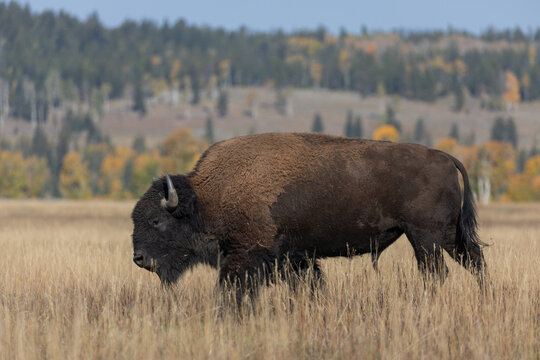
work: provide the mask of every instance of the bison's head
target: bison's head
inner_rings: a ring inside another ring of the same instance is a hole
[[[132,220],[134,225],[133,238],[134,255],[133,260],[138,266],[157,273],[162,283],[169,284],[175,282],[186,269],[199,262],[204,261],[201,241],[202,223],[197,211],[197,200],[196,195],[185,176],[171,176],[167,175],[155,181],[137,203],[132,213]]]

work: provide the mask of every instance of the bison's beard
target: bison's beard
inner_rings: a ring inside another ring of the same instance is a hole
[[[166,262],[161,264],[157,267],[156,272],[163,286],[168,286],[173,285],[180,277],[191,265],[188,263],[168,263]]]

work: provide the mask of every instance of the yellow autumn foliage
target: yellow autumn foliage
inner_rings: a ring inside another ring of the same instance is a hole
[[[436,143],[434,147],[437,149],[441,150],[450,154],[454,156],[457,156],[459,146],[457,141],[458,140],[452,137],[446,137],[441,139]]]
[[[164,169],[171,173],[186,173],[190,171],[196,163],[202,153],[207,147],[207,143],[204,141],[194,137],[189,129],[180,129],[172,133],[164,140],[161,152],[163,156],[170,159],[163,159],[164,165],[168,165]]]
[[[504,101],[511,105],[519,103],[521,99],[519,82],[515,74],[510,71],[506,71],[505,76],[505,85],[506,91],[502,96]]]
[[[59,189],[61,194],[64,198],[75,199],[87,199],[91,197],[91,191],[88,180],[89,176],[87,165],[81,158],[78,152],[69,152],[64,158],[62,167],[59,178]]]
[[[109,197],[116,199],[122,199],[130,196],[126,189],[123,187],[126,163],[134,157],[134,150],[126,147],[117,147],[114,152],[107,155],[103,160],[101,167],[101,176],[99,184],[101,193]]]
[[[287,65],[293,65],[297,64],[301,66],[305,66],[307,62],[307,61],[304,55],[300,54],[294,54],[286,57],[285,61]]]
[[[134,161],[134,165],[131,184],[131,188],[132,194],[136,197],[141,196],[147,189],[152,182],[154,177],[158,177],[162,174],[163,162],[157,150],[150,153],[144,153],[137,156]]]
[[[399,133],[398,131],[394,126],[390,125],[384,125],[379,127],[374,131],[373,138],[375,140],[384,140],[394,142],[398,142],[399,140]]]
[[[323,68],[322,64],[316,61],[312,61],[310,67],[310,72],[313,83],[317,86],[319,86],[321,82],[322,78]]]
[[[512,145],[507,143],[503,143],[496,141],[489,141],[480,149],[480,161],[486,162],[486,164],[489,168],[489,172],[492,191],[495,196],[503,195],[508,189],[510,176],[516,172],[516,154]]]
[[[312,56],[323,48],[323,44],[315,38],[304,36],[292,36],[288,38],[288,43],[290,47],[299,49],[307,52],[308,56]]]
[[[540,154],[531,158],[526,162],[523,174],[516,174],[511,176],[508,188],[508,195],[511,201],[540,201]]]
[[[339,60],[338,60],[340,68],[347,68],[350,64],[350,57],[348,52],[346,49],[342,49],[339,53]]]
[[[531,158],[526,162],[525,169],[524,173],[530,176],[533,176],[540,175],[540,155],[537,155]]]
[[[171,80],[176,79],[178,74],[180,71],[182,67],[182,64],[180,60],[176,59],[175,59],[172,64],[171,67],[169,74],[169,80]]]
[[[460,59],[456,59],[454,62],[454,67],[457,73],[461,75],[464,75],[467,71],[467,67],[465,63]]]
[[[50,173],[45,159],[33,156],[25,159],[20,152],[0,151],[0,197],[18,198],[31,197],[36,197],[40,195],[43,190],[43,188],[49,177]]]

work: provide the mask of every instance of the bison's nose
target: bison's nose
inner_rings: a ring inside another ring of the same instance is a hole
[[[143,254],[139,252],[135,252],[133,258],[134,263],[138,266],[141,267],[143,267],[144,263],[144,256]]]

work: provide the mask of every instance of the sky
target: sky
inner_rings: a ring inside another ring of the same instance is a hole
[[[160,24],[166,19],[172,24],[181,18],[191,24],[225,28],[231,30],[244,26],[253,31],[269,31],[281,29],[287,32],[300,29],[313,29],[322,24],[331,32],[338,33],[341,28],[353,33],[359,33],[363,24],[370,30],[378,30],[387,31],[396,29],[415,30],[446,30],[450,25],[455,29],[478,33],[484,31],[491,26],[500,29],[520,27],[526,32],[540,28],[540,0],[377,0],[366,1],[336,0],[203,0],[157,0],[147,1],[135,0],[129,1],[107,0],[30,0],[20,3],[29,5],[34,12],[48,9],[56,11],[62,10],[83,19],[95,11],[103,23],[109,27],[117,26],[127,19],[134,20],[152,20]]]

